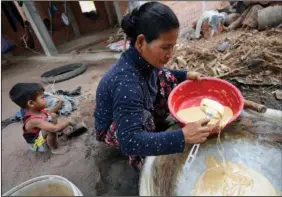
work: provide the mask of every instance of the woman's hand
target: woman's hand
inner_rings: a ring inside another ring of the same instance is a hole
[[[192,144],[202,143],[207,140],[207,139],[211,132],[216,133],[220,132],[220,128],[218,124],[208,125],[206,124],[211,120],[207,119],[203,119],[196,122],[190,123],[189,123],[182,129],[183,131],[184,136],[185,140],[185,143]]]
[[[187,72],[187,80],[200,80],[201,76],[201,74],[197,72]]]

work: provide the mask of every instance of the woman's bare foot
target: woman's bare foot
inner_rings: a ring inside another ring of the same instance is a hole
[[[69,151],[69,147],[65,146],[59,146],[59,147],[55,149],[51,149],[52,154],[59,155],[61,155],[67,153]]]

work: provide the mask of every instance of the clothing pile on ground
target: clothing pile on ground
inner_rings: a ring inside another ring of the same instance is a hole
[[[81,86],[78,87],[71,91],[59,90],[55,92],[44,92],[45,100],[46,98],[47,105],[46,107],[47,111],[51,109],[58,104],[59,101],[58,96],[62,99],[63,103],[62,107],[58,110],[57,114],[63,116],[67,116],[71,114],[74,110],[76,110],[79,103],[79,97],[81,94]],[[17,111],[15,115],[1,122],[1,127],[2,129],[6,127],[10,124],[17,122],[22,121],[24,116],[24,110],[21,109]]]
[[[107,41],[108,44],[107,47],[108,48],[111,50],[115,52],[122,52],[124,50],[128,49],[130,45],[130,43],[127,39],[127,41],[125,41],[125,35],[122,29],[120,27],[115,35],[111,35]],[[126,42],[126,46],[124,46],[125,44]]]
[[[130,45],[130,41],[127,40],[126,43],[126,47],[124,47],[125,42],[124,40],[120,40],[120,41],[115,42],[108,45],[107,48],[108,48],[113,51],[116,52],[123,52],[123,50],[127,50],[128,49]]]
[[[122,29],[120,28],[119,28],[116,34],[110,36],[108,40],[107,41],[108,44],[111,44],[119,41],[124,39],[124,33]]]

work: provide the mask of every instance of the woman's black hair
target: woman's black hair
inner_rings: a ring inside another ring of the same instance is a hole
[[[37,83],[17,83],[17,84],[13,86],[9,93],[10,95],[11,100],[23,109],[25,109],[27,104],[29,100],[31,100],[35,101],[36,99],[39,95],[44,93],[44,89],[42,85]]]
[[[158,38],[160,35],[162,33],[170,31],[172,29],[179,28],[179,22],[176,16],[172,10],[167,6],[161,3],[157,2],[148,2],[136,8],[130,13],[125,16],[121,22],[121,26],[123,30],[131,41],[131,45],[134,46],[138,35],[143,34],[147,42],[149,43]]]

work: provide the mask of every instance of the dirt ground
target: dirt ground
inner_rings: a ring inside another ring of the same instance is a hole
[[[55,84],[55,89],[72,90],[81,84],[83,93],[86,98],[82,100],[78,109],[75,113],[77,113],[83,117],[84,121],[89,128],[88,132],[76,138],[69,140],[61,140],[61,143],[68,145],[71,149],[66,155],[57,155],[33,153],[30,151],[22,136],[22,129],[20,123],[12,124],[2,130],[2,193],[29,179],[34,178],[38,176],[51,174],[63,176],[75,184],[86,196],[103,195],[138,195],[138,185],[139,175],[129,166],[127,158],[116,149],[103,144],[96,141],[93,128],[94,122],[93,113],[95,101],[95,94],[97,86],[102,76],[109,68],[115,60],[109,60],[94,63],[87,58],[87,64],[88,68],[85,73],[77,77],[67,81]],[[2,68],[2,120],[12,116],[19,108],[10,101],[8,93],[12,86],[18,82],[41,82],[40,78],[40,74],[51,69],[65,64],[77,62],[86,62],[82,59],[72,59],[70,56],[69,61],[57,61],[48,58],[49,61],[34,60],[24,60]],[[245,98],[264,104],[268,107],[277,109],[281,109],[281,102],[276,101],[271,94],[272,90],[270,86],[262,89],[258,87],[248,87],[241,85],[237,87],[242,91]],[[189,46],[208,49],[215,48],[217,45],[227,38],[231,40],[239,37],[238,31],[231,32],[214,37],[210,40],[190,41]],[[91,55],[91,51],[104,49],[106,43],[99,43],[99,45],[89,46],[82,50],[78,50],[79,53],[85,53]],[[195,59],[198,63],[205,57]],[[45,84],[45,87],[48,91],[51,86]],[[230,80],[227,76],[226,80]]]
[[[93,114],[95,91],[99,81],[103,74],[111,65],[116,60],[108,60],[97,63],[87,62],[88,68],[85,73],[77,77],[67,81],[55,84],[56,89],[70,90],[80,85],[82,86],[83,94],[87,95],[87,99],[83,100],[80,105],[78,110],[89,128],[89,131],[78,137],[68,140],[61,140],[61,143],[70,146],[70,151],[64,155],[52,155],[48,153],[34,153],[30,151],[22,136],[22,129],[20,123],[15,123],[10,125],[2,130],[2,194],[19,184],[32,178],[43,175],[59,175],[65,177],[78,186],[84,195],[90,196],[99,195],[138,195],[138,174],[129,166],[127,158],[121,154],[118,150],[105,145],[96,141],[93,131],[93,125],[94,123]],[[2,120],[12,116],[19,108],[10,101],[8,93],[11,87],[18,82],[40,82],[40,74],[50,69],[71,62],[42,62],[41,61],[22,61],[9,66],[2,69]],[[46,89],[51,87],[47,84]]]

